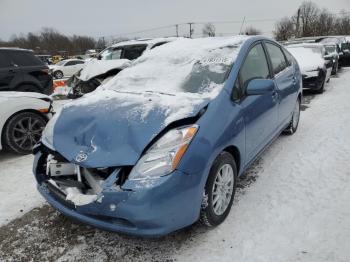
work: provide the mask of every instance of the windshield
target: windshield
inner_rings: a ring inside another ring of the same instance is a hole
[[[157,48],[150,51],[135,61],[133,65],[120,73],[111,81],[104,87],[118,91],[139,92],[152,92],[173,94],[177,92],[194,93],[209,93],[218,87],[222,87],[228,76],[237,54],[240,46],[244,38],[240,37],[235,38],[187,39],[179,40]]]
[[[101,56],[101,60],[111,60],[120,59],[121,57],[122,50],[118,48],[109,48],[105,50],[100,54]]]
[[[128,45],[115,47],[111,47],[107,49],[100,54],[101,56],[101,60],[107,60],[126,59],[133,60],[138,58],[144,52],[147,47],[147,45],[143,44],[138,44],[134,45]]]
[[[55,64],[58,66],[61,66],[65,64],[67,62],[65,61],[61,61]]]

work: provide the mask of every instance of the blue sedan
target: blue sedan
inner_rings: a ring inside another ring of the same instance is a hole
[[[161,236],[190,225],[200,219],[206,226],[216,226],[223,222],[230,212],[234,197],[238,178],[270,143],[282,133],[293,134],[298,128],[302,90],[302,79],[298,64],[290,53],[275,41],[262,37],[238,36],[223,38],[181,39],[146,52],[129,67],[95,91],[65,105],[62,110],[53,117],[45,128],[41,142],[35,148],[34,172],[40,192],[52,206],[67,216],[102,229],[140,236]]]

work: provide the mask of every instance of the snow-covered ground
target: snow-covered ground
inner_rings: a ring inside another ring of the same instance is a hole
[[[106,261],[245,261],[249,262],[294,261],[316,262],[323,261],[346,262],[350,261],[350,111],[350,68],[344,68],[337,78],[332,78],[324,94],[306,97],[310,104],[304,104],[305,109],[302,113],[298,132],[292,136],[282,136],[275,141],[243,179],[230,214],[225,222],[218,227],[210,230],[198,225],[158,240],[146,240],[105,232],[82,225],[77,225],[55,212],[47,206],[22,214],[43,203],[35,188],[34,179],[31,174],[31,156],[16,157],[1,153],[0,160],[0,224],[0,261],[21,259],[71,261]],[[22,215],[21,219],[13,219]]]

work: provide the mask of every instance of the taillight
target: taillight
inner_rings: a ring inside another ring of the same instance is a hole
[[[49,72],[49,69],[42,69],[41,71],[46,74],[50,73]]]

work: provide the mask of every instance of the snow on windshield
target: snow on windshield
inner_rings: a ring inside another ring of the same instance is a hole
[[[133,110],[125,112],[125,117],[142,121],[146,121],[151,111],[160,111],[164,116],[164,120],[161,124],[165,126],[174,121],[188,117],[218,95],[224,85],[227,76],[238,54],[240,47],[247,38],[246,36],[236,36],[238,37],[221,38],[182,39],[156,48],[149,51],[133,62],[131,66],[125,69],[112,79],[92,92],[75,101],[66,105],[65,107],[75,107],[87,105],[92,106],[112,106],[117,110],[122,110],[132,105]]]
[[[182,39],[154,49],[146,53],[134,62],[132,66],[124,70],[104,86],[100,89],[109,89],[117,91],[166,93],[171,94],[182,92],[183,93],[189,93],[206,94],[210,93],[215,89],[216,93],[224,83],[239,51],[239,47],[247,37],[242,36],[237,37],[221,38]]]
[[[301,47],[289,47],[287,46],[288,51],[294,56],[298,63],[301,69],[302,73],[304,73],[304,74],[309,71],[316,70],[323,67],[324,65],[324,60],[320,55],[319,53],[313,52],[313,50],[309,48]]]

